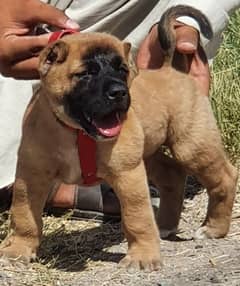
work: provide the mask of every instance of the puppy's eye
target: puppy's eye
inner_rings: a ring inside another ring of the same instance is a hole
[[[120,73],[120,74],[125,75],[127,75],[129,71],[128,72],[128,67],[123,61],[122,57],[118,56],[116,56],[112,58],[111,63],[111,64],[115,71],[121,72]]]
[[[128,66],[125,64],[121,64],[119,68],[119,71],[124,74],[128,74],[129,73]]]
[[[111,59],[111,63],[110,63],[112,67],[116,70],[119,70],[122,64],[122,58],[119,56],[115,56]]]
[[[77,72],[73,74],[72,73],[72,78],[78,80],[87,80],[89,77],[88,71],[86,70],[81,72]]]
[[[89,74],[93,75],[97,75],[100,71],[100,67],[98,63],[94,61],[89,61],[87,64],[87,69]]]

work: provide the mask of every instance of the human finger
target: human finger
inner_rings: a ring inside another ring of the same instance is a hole
[[[196,52],[195,52],[191,58],[191,61],[189,61],[189,74],[195,79],[197,84],[202,91],[204,95],[209,95],[210,83],[210,79],[211,79],[210,75],[210,71],[206,55],[203,48],[199,45]]]
[[[0,60],[4,63],[5,62],[17,62],[17,61],[25,59],[30,58],[38,54],[48,43],[49,38],[51,34],[43,34],[45,35],[33,36],[23,36],[19,37],[14,35],[9,36],[5,43],[2,47],[0,56]]]
[[[35,23],[43,23],[60,28],[70,29],[74,29],[78,30],[79,29],[79,25],[74,21],[67,17],[67,15],[65,14],[60,10],[48,4],[46,4],[40,1],[36,1],[34,5],[30,6],[32,7],[31,12],[31,16],[28,20]]]
[[[6,65],[1,70],[2,75],[3,75],[6,77],[12,77],[16,79],[38,79],[39,77],[38,69],[39,59],[38,57],[31,57],[33,58],[26,59],[22,61],[17,62],[12,64]]]

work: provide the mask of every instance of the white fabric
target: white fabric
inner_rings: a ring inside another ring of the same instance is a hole
[[[67,15],[79,23],[82,31],[102,31],[111,33],[132,43],[134,52],[136,52],[140,42],[147,34],[152,25],[158,21],[162,13],[169,7],[178,4],[187,4],[195,7],[201,10],[209,19],[214,30],[214,40],[209,43],[205,41],[204,44],[209,58],[213,57],[220,42],[220,35],[228,20],[228,15],[236,8],[240,6],[240,0],[212,0],[208,1],[204,0],[110,0],[72,0],[42,0],[66,11]],[[17,156],[17,151],[21,136],[21,128],[24,111],[32,95],[32,81],[20,81],[0,77],[0,188],[10,184],[14,181]],[[189,17],[184,17],[179,20],[196,27],[196,23]]]
[[[24,81],[18,81],[9,78],[7,79],[0,76],[0,187],[6,186],[13,182],[15,173],[15,168],[17,160],[17,152],[21,135],[22,121],[23,113],[27,105],[32,93],[32,86],[30,82]]]

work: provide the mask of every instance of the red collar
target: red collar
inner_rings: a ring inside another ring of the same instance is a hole
[[[96,184],[99,180],[96,175],[97,170],[96,161],[96,141],[92,138],[86,133],[83,130],[79,129],[78,131],[77,146],[78,144],[79,160],[82,174],[83,184],[86,185],[92,185]],[[49,43],[53,42],[61,38],[66,35],[77,33],[77,31],[68,29],[64,30],[53,32],[49,39]]]

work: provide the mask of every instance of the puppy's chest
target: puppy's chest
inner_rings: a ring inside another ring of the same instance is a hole
[[[66,137],[64,141],[64,142],[61,143],[57,151],[57,156],[60,163],[60,176],[63,181],[64,182],[70,184],[82,184],[82,174],[80,164],[78,148],[77,141],[75,137],[73,138],[75,139],[71,138],[70,137],[68,141]]]

